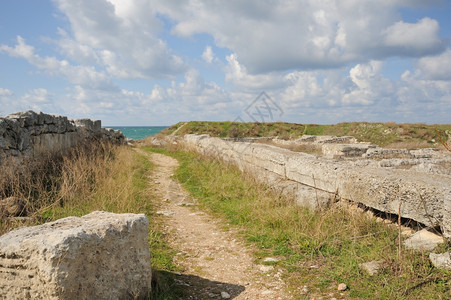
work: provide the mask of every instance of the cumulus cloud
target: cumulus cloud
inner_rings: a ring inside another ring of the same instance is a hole
[[[180,57],[172,53],[163,40],[156,37],[162,29],[162,23],[157,17],[152,1],[146,0],[132,0],[128,1],[114,0],[84,0],[80,1],[60,0],[54,0],[61,12],[66,15],[71,27],[73,38],[64,35],[60,42],[61,51],[74,58],[81,53],[80,60],[94,59],[112,75],[121,78],[161,78],[172,76],[185,70],[186,66]]]
[[[240,63],[236,54],[232,54],[226,57],[227,62],[227,66],[225,68],[225,77],[226,81],[230,83],[235,87],[242,91],[258,91],[279,88],[284,85],[284,79],[279,72],[273,72],[262,74],[249,74],[246,67],[241,64]]]
[[[245,66],[250,73],[261,73],[280,70],[330,68],[346,65],[351,62],[370,59],[373,55],[380,59],[391,56],[418,56],[443,51],[444,45],[438,34],[438,25],[436,21],[428,18],[423,19],[416,23],[410,24],[403,22],[397,12],[398,7],[406,4],[402,1],[359,1],[355,0],[337,1],[320,1],[312,0],[290,1],[228,1],[224,2],[189,0],[182,4],[175,0],[155,1],[158,11],[177,21],[171,32],[183,37],[191,36],[198,33],[207,33],[213,36],[217,45],[232,50],[239,58],[240,63]],[[428,36],[421,41],[412,38],[419,31]]]
[[[204,60],[205,61],[210,64],[212,63],[214,58],[214,54],[212,50],[211,46],[206,46],[206,47],[203,53],[202,52],[202,57]]]
[[[422,76],[427,79],[432,80],[451,80],[451,50],[447,49],[446,51],[441,54],[437,56],[432,56],[424,57],[419,60],[417,64],[418,70]]]
[[[398,52],[401,55],[418,57],[423,55],[434,54],[443,50],[445,44],[441,40],[439,36],[439,26],[437,21],[429,18],[423,18],[417,23],[406,23],[401,21],[397,22],[386,29],[384,33],[384,42],[392,52],[392,56]]]
[[[62,76],[71,83],[85,86],[96,89],[117,89],[116,85],[112,83],[110,79],[103,73],[98,71],[92,66],[72,65],[66,60],[59,60],[54,57],[42,57],[35,53],[35,50],[33,46],[28,45],[22,37],[18,36],[17,39],[17,44],[13,47],[5,45],[0,45],[0,52],[4,52],[13,57],[23,58],[36,67],[46,72],[51,75]]]

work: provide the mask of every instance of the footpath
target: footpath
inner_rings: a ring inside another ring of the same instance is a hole
[[[244,242],[233,229],[225,229],[220,220],[215,219],[197,208],[196,202],[180,184],[171,178],[178,165],[177,160],[168,156],[156,153],[146,154],[151,162],[156,165],[155,172],[149,177],[155,189],[155,193],[162,202],[158,214],[164,215],[164,223],[163,228],[169,239],[170,246],[177,251],[175,262],[184,270],[176,276],[176,284],[181,285],[188,295],[188,299],[292,299],[285,289],[286,286],[282,278],[282,271],[277,269],[272,266],[256,264],[252,251]]]

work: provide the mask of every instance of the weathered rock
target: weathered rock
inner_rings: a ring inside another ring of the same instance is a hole
[[[321,146],[323,155],[329,158],[352,157],[360,157],[364,154],[371,148],[377,147],[372,145],[366,144],[340,144],[332,143],[330,144],[326,143]]]
[[[359,264],[359,267],[364,270],[371,276],[372,276],[378,273],[378,271],[380,268],[383,261],[370,261],[372,262],[363,263]]]
[[[60,151],[72,147],[83,140],[94,138],[107,140],[121,144],[125,144],[125,137],[120,131],[114,130],[105,130],[101,128],[101,123],[99,120],[93,121],[88,119],[72,120],[68,120],[67,117],[37,113],[30,111],[26,111],[8,115],[4,118],[0,118],[0,151],[5,157],[10,156],[24,157],[30,154],[37,153],[43,150],[48,151]]]
[[[374,159],[378,159],[397,158],[412,158],[412,156],[408,150],[406,149],[388,149],[376,147],[377,148],[372,148],[367,151],[364,155],[364,157]]]
[[[8,233],[0,237],[0,299],[23,299],[27,298],[40,299],[130,299],[147,296],[151,286],[151,278],[150,257],[148,243],[148,220],[144,214],[116,214],[105,212],[94,212],[81,218],[71,217],[37,226],[22,228]]]
[[[341,283],[337,286],[337,290],[340,291],[345,291],[347,289],[347,285],[345,283]]]
[[[250,173],[259,180],[285,193],[292,193],[299,204],[310,207],[327,206],[334,195],[340,198],[350,200],[390,214],[397,214],[401,204],[401,217],[412,219],[430,227],[440,226],[445,237],[451,238],[451,177],[445,174],[427,174],[405,170],[401,168],[382,168],[378,166],[378,160],[362,159],[355,161],[334,161],[306,153],[294,152],[274,146],[257,143],[236,142],[209,137],[208,135],[184,135],[183,142],[185,147],[205,155],[216,157],[235,165],[241,170]],[[367,152],[372,151],[368,157],[382,159],[404,156],[410,160],[414,160],[408,150],[370,148]],[[307,187],[306,191],[300,186]],[[313,188],[313,193],[308,190]]]
[[[439,254],[434,253],[430,253],[429,257],[432,263],[435,267],[440,269],[451,270],[451,252],[448,252]]]
[[[404,241],[404,244],[407,248],[416,250],[421,251],[431,251],[440,244],[444,242],[443,237],[440,236],[431,232],[426,229],[417,232],[412,236]]]

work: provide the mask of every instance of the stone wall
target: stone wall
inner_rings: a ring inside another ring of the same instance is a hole
[[[231,163],[252,174],[258,179],[294,197],[299,204],[316,209],[321,209],[329,204],[332,199],[340,198],[363,204],[374,209],[396,215],[401,207],[401,217],[412,219],[428,226],[435,227],[440,226],[445,237],[451,238],[451,176],[445,173],[423,172],[415,169],[391,168],[380,166],[381,159],[375,160],[363,157],[367,154],[358,151],[361,158],[352,160],[340,159],[335,159],[298,152],[294,152],[281,148],[265,144],[226,140],[210,137],[206,135],[185,135],[181,141],[186,147],[202,154],[216,157]],[[361,146],[374,154],[376,148]],[[407,155],[404,151],[400,151],[403,157]],[[450,161],[448,156],[444,161]]]
[[[30,111],[26,111],[8,115],[0,120],[0,158],[13,157],[20,157],[32,154],[42,150],[59,151],[69,148],[84,140],[91,139],[103,139],[112,141],[116,143],[125,143],[125,136],[119,131],[102,128],[100,120],[78,119],[72,120],[62,116],[52,115]]]

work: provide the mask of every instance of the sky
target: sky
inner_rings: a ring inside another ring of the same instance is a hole
[[[395,122],[451,123],[451,0],[180,0],[0,0],[0,116],[29,109],[76,118],[100,119],[105,126],[137,126],[168,125],[191,120],[262,122],[276,121],[325,124],[354,121]]]

